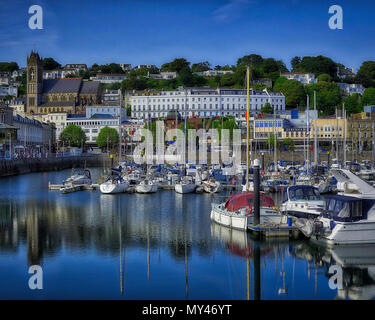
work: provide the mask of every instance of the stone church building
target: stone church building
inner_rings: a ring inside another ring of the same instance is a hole
[[[43,63],[38,53],[32,51],[27,60],[27,105],[26,112],[33,114],[42,114],[62,112],[73,114],[84,114],[87,105],[91,105],[100,104],[102,99],[102,90],[101,83],[97,81],[87,81],[80,78],[43,79]]]

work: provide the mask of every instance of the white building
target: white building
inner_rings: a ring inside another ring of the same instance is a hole
[[[8,86],[11,82],[11,76],[9,72],[0,72],[0,85],[3,85]]]
[[[17,128],[17,139],[16,143],[24,147],[30,146],[43,148],[44,150],[48,150],[54,145],[55,141],[55,126],[50,124],[41,122],[31,117],[23,117],[17,113],[13,118],[13,126]],[[17,146],[14,147],[17,148]]]
[[[18,88],[12,85],[0,85],[0,97],[10,96],[17,97],[18,93]]]
[[[15,98],[9,102],[9,107],[10,107],[17,113],[24,114],[26,109],[26,98]]]
[[[219,75],[231,74],[235,73],[231,70],[206,70],[208,71],[198,72],[194,72],[194,74],[198,74],[196,75],[211,77]]]
[[[103,94],[103,98],[102,100],[104,104],[113,105],[121,105],[122,98],[122,94],[120,89],[118,90],[112,90],[106,89]]]
[[[284,73],[280,74],[281,77],[285,77],[289,80],[296,80],[300,82],[305,85],[308,84],[317,83],[317,81],[313,73],[301,73],[295,72],[297,73]]]
[[[352,95],[353,93],[357,93],[361,95],[364,93],[365,89],[362,84],[352,84],[342,83],[338,83],[338,85],[343,92],[349,95]]]
[[[14,70],[11,75],[13,81],[15,81],[17,77],[22,76],[23,73],[26,72],[26,68],[21,68],[17,70]]]
[[[58,141],[61,133],[65,128],[66,127],[67,113],[52,113],[48,114],[45,114],[41,115],[42,119],[43,122],[48,123],[54,123],[56,128],[56,141]]]
[[[45,80],[52,79],[57,79],[64,78],[68,75],[73,74],[77,74],[78,76],[78,73],[76,69],[57,69],[55,70],[47,70],[43,71],[43,79],[47,79]]]
[[[64,68],[66,70],[73,70],[77,73],[82,70],[85,71],[87,70],[87,65],[85,64],[66,64]]]
[[[131,64],[119,64],[122,69],[124,72],[132,70],[131,69]]]
[[[123,74],[97,74],[96,77],[90,77],[90,80],[94,80],[98,81],[102,83],[119,83],[126,79],[126,76]]]
[[[135,70],[141,69],[146,68],[144,69],[149,69],[158,68],[154,65],[146,64],[148,65],[138,65],[133,68]]]
[[[178,76],[177,72],[173,71],[163,71],[158,74],[149,74],[149,77],[153,79],[165,80],[174,79]]]
[[[119,133],[120,117],[115,118],[110,115],[100,115],[96,114],[89,118],[84,117],[80,117],[76,115],[68,115],[66,122],[67,127],[70,124],[74,124],[82,128],[85,133],[87,138],[86,143],[89,144],[96,144],[96,140],[99,133],[101,129],[107,126],[116,129]]]
[[[181,88],[173,91],[152,92],[147,95],[143,92],[131,97],[131,112],[132,118],[144,119],[151,118],[162,118],[167,117],[168,112],[174,110],[179,111],[182,116],[191,117],[208,117],[232,115],[238,118],[244,118],[247,106],[247,94],[246,90],[239,89],[189,88]],[[274,92],[270,92],[266,89],[262,91],[251,90],[250,95],[250,110],[259,112],[266,103],[270,103],[271,107],[279,111],[285,110],[285,98],[282,93]]]

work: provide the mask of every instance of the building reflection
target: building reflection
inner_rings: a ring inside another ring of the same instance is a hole
[[[85,251],[94,247],[99,254],[110,254],[117,257],[119,250],[119,234],[121,229],[122,244],[123,248],[134,247],[150,250],[156,249],[160,252],[160,247],[166,249],[174,259],[184,261],[186,257],[191,255],[193,246],[201,255],[209,255],[211,251],[211,245],[209,229],[209,217],[196,210],[196,202],[192,199],[178,199],[174,201],[166,201],[170,198],[167,191],[164,197],[145,195],[103,195],[97,194],[97,201],[85,203],[73,201],[69,197],[61,198],[57,201],[52,197],[40,201],[26,200],[22,202],[14,200],[0,200],[0,250],[16,252],[21,245],[25,244],[27,251],[27,258],[29,265],[41,264],[45,255],[54,256],[63,246],[68,249]],[[202,227],[207,232],[202,232]],[[130,202],[129,197],[134,198]]]

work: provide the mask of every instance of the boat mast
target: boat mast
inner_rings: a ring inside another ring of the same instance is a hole
[[[309,95],[307,95],[307,103],[306,118],[307,126],[306,130],[307,134],[307,148],[306,152],[307,164],[307,174],[309,174],[310,164],[309,165],[310,159],[310,137],[309,114]]]
[[[121,103],[120,101],[119,116],[119,160],[118,158],[119,165],[122,160],[121,158],[122,156],[122,129],[121,112]]]
[[[246,115],[247,128],[246,149],[246,191],[249,191],[249,125],[250,107],[250,99],[249,95],[250,85],[250,69],[248,65],[247,67],[247,111]]]
[[[343,134],[344,136],[343,135],[344,143],[343,141],[344,153],[344,165],[345,167],[346,159],[346,117],[345,102],[343,102],[342,107],[342,111],[344,122],[343,126],[344,126],[343,130]]]
[[[317,117],[315,121],[314,130],[314,162],[316,166],[318,163],[318,146],[317,129],[317,122],[318,114]],[[316,92],[314,89],[314,111],[316,112]]]
[[[338,110],[336,107],[336,160],[338,163]]]
[[[278,172],[277,157],[277,138],[276,121],[276,108],[274,105],[274,121],[273,125],[274,141],[274,160],[275,172]]]

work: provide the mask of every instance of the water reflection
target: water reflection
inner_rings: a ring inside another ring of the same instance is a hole
[[[343,299],[366,300],[375,298],[375,245],[347,246],[336,246],[332,248],[328,248],[320,246],[313,246],[299,245],[294,248],[296,256],[304,258],[323,268],[325,277],[329,278],[333,275],[329,271],[330,266],[339,266],[342,270],[343,288],[338,290],[335,299]]]
[[[306,242],[295,242],[279,239],[258,242],[245,232],[229,229],[210,222],[209,213],[212,199],[210,195],[178,194],[171,191],[162,191],[155,194],[103,195],[96,191],[79,192],[65,195],[47,190],[48,181],[59,182],[71,172],[61,172],[37,174],[1,179],[0,189],[0,298],[35,298],[36,293],[27,289],[27,267],[36,264],[42,265],[46,270],[46,287],[41,298],[78,298],[181,299],[374,299],[375,251],[373,246],[363,249],[342,247],[331,249],[314,246]],[[328,284],[330,276],[328,269],[333,263],[343,267],[344,287],[340,290],[330,290]],[[93,176],[99,176],[100,170],[93,172]]]

